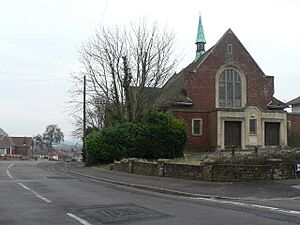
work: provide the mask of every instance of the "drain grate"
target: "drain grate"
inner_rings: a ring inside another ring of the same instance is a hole
[[[168,217],[168,215],[143,207],[133,204],[120,204],[118,205],[108,205],[83,207],[81,208],[70,210],[75,214],[82,218],[83,218],[92,223],[111,223],[116,224],[131,221],[131,222],[144,220],[157,219]]]

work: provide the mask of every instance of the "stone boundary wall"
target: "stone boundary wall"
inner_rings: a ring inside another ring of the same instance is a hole
[[[130,159],[119,161],[114,163],[114,170],[119,171],[144,175],[158,176],[175,177],[197,179],[209,181],[226,182],[248,181],[261,180],[272,180],[291,179],[295,177],[295,168],[293,162],[288,162],[272,163],[265,165],[251,165],[229,164],[217,164],[195,165],[182,164],[170,162],[166,160],[158,160],[158,162],[153,162],[141,161],[137,159]]]
[[[275,163],[277,164],[259,165],[246,165],[224,164],[214,164],[212,167],[212,174],[211,181],[241,181],[264,180],[274,180],[287,179],[291,179],[295,177],[294,164],[292,163]]]
[[[171,163],[167,162],[165,163],[164,164],[164,176],[173,177],[179,177],[197,179],[203,179],[204,174],[203,171],[203,166],[191,165],[185,164]]]
[[[158,175],[158,163],[152,162],[144,162],[134,161],[134,163],[132,165],[132,173],[146,175]]]

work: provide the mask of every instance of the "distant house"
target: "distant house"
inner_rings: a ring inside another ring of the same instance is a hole
[[[0,156],[5,156],[3,155],[10,154],[11,152],[11,150],[13,142],[12,140],[5,131],[0,128]]]
[[[32,150],[33,146],[33,142],[32,137],[10,137],[5,131],[0,128],[0,156],[9,155],[14,155],[29,156]]]
[[[292,113],[300,113],[300,96],[286,103],[292,106]]]
[[[12,142],[11,151],[12,149],[11,154],[16,154],[24,156],[29,156],[30,152],[31,153],[33,146],[33,142],[32,137],[11,137]]]
[[[289,144],[292,145],[296,146],[300,146],[300,96],[286,103],[289,105],[291,105],[292,111],[293,112],[288,113],[288,126],[289,140]]]
[[[196,43],[197,48],[195,60],[178,74],[173,75],[167,83],[163,87],[155,103],[158,108],[164,111],[169,111],[186,122],[188,131],[188,141],[186,146],[186,150],[216,149],[224,149],[233,146],[243,149],[252,148],[257,145],[260,148],[266,148],[287,145],[287,113],[283,110],[288,106],[274,97],[274,77],[266,75],[252,57],[231,29],[228,29],[215,45],[205,52],[205,41],[201,18],[199,16],[199,22]]]

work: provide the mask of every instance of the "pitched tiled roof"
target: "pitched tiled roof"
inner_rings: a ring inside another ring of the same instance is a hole
[[[32,146],[32,137],[11,137],[14,146]]]
[[[164,86],[161,91],[160,95],[158,97],[155,102],[155,106],[158,107],[163,107],[174,103],[180,101],[185,101],[186,99],[186,97],[184,93],[183,84],[183,79],[184,73],[182,70],[180,73],[176,74],[173,75],[170,79]]]
[[[179,104],[184,105],[190,105],[192,104],[192,100],[186,96],[186,92],[183,85],[184,80],[183,79],[187,71],[188,72],[193,72],[205,59],[209,54],[213,48],[214,47],[212,47],[202,55],[201,56],[200,58],[196,60],[191,63],[180,72],[173,75],[163,87],[160,94],[155,102],[155,106],[158,107],[164,107],[166,106]]]
[[[296,98],[292,100],[291,100],[288,102],[286,103],[290,105],[300,104],[300,96]]]
[[[191,63],[185,68],[183,70],[187,71],[192,72],[199,67],[199,66],[206,58],[210,53],[213,50],[214,46],[213,46],[202,55],[201,56],[199,59],[195,60]]]
[[[0,148],[9,148],[11,145],[13,143],[11,139],[5,131],[0,128]]]
[[[274,97],[272,97],[272,99],[270,103],[268,104],[268,108],[271,109],[284,109],[289,107],[289,105],[281,101]]]
[[[143,98],[145,110],[147,110],[149,107],[154,105],[156,100],[160,94],[162,89],[163,88],[157,87],[143,87],[143,90],[139,90],[140,87],[132,86],[130,86],[130,88],[136,97],[141,97]],[[138,95],[140,96],[137,96]]]

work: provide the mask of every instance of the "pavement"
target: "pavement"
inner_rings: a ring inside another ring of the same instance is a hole
[[[205,198],[236,200],[253,200],[257,201],[276,200],[300,199],[300,179],[263,181],[243,182],[210,182],[198,180],[191,180],[187,179],[166,177],[148,176],[133,174],[105,169],[97,167],[85,167],[81,162],[69,162],[65,164],[65,168],[70,172],[82,176],[110,183],[152,191],[182,196]]]

